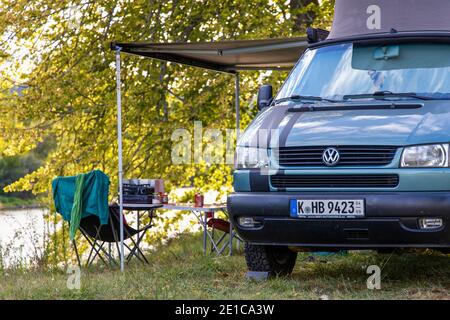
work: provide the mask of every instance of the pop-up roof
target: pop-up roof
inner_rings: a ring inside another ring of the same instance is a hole
[[[328,40],[332,40],[349,37],[381,33],[388,33],[394,30],[398,32],[450,32],[450,0],[336,0],[335,7],[334,20]]]

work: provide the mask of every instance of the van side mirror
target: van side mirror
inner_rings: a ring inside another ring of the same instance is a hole
[[[273,99],[273,90],[272,85],[262,85],[259,89],[258,93],[257,102],[257,106],[260,111],[264,108],[269,107]]]

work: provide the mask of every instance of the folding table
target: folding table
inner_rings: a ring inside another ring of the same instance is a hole
[[[203,251],[206,256],[207,250],[207,243],[209,238],[212,245],[214,251],[219,255],[228,247],[229,249],[229,254],[232,255],[232,244],[233,238],[240,239],[236,234],[235,236],[233,225],[231,220],[229,221],[230,225],[229,230],[229,240],[226,244],[219,248],[222,238],[217,241],[214,238],[213,233],[208,230],[208,212],[223,212],[228,216],[226,204],[210,205],[205,205],[201,207],[197,207],[192,204],[164,204],[161,209],[174,210],[184,211],[188,211],[192,212],[202,226],[203,228]]]

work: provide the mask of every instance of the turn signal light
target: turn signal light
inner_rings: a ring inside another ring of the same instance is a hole
[[[239,217],[238,219],[238,223],[241,227],[250,228],[260,227],[262,225],[262,221],[260,220],[258,220],[252,217]]]

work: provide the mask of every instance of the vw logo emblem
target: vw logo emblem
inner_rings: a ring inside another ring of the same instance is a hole
[[[340,155],[338,150],[334,148],[328,148],[323,152],[322,157],[323,163],[328,166],[334,166],[338,163],[340,159]]]

